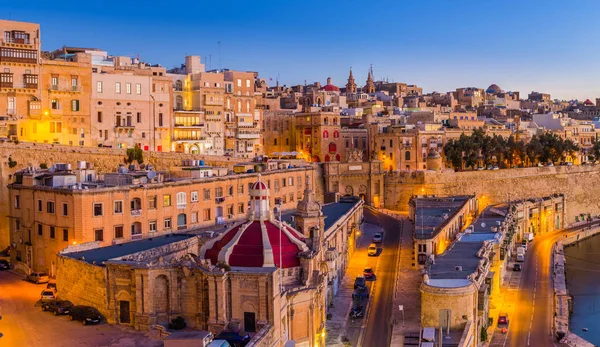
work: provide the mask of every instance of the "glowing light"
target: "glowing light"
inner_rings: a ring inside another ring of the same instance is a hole
[[[75,241],[74,240],[72,244],[75,245],[78,243]]]
[[[422,187],[421,192],[425,192],[425,189],[423,188]]]

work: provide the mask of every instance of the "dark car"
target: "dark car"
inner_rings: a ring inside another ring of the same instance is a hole
[[[7,260],[1,259],[0,260],[0,270],[6,270],[10,269],[10,264]]]
[[[361,288],[367,287],[366,286],[366,282],[365,277],[361,276],[357,276],[354,283],[354,289]]]
[[[352,297],[353,300],[357,300],[369,298],[369,292],[366,287],[362,287],[354,290]]]
[[[513,271],[521,271],[522,269],[521,264],[517,263],[515,263],[513,267]]]
[[[231,346],[236,347],[242,347],[246,346],[249,342],[250,341],[250,337],[251,336],[247,335],[242,336],[235,332],[227,332],[225,331],[215,336],[214,340],[226,340]]]
[[[365,279],[372,280],[374,279],[375,275],[372,268],[370,267],[365,267],[363,271],[363,275]]]
[[[65,300],[54,300],[47,302],[42,305],[42,310],[51,312],[55,315],[69,314],[74,305],[69,301]]]
[[[57,292],[57,288],[56,283],[51,282],[50,281],[47,285],[46,289],[49,290],[54,290],[52,291]]]
[[[103,319],[102,315],[97,311],[99,310],[89,306],[85,306],[79,305],[71,308],[69,314],[71,320],[81,321],[85,325],[91,324],[95,324],[99,323]]]

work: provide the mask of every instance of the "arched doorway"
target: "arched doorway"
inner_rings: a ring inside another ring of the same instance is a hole
[[[189,148],[189,153],[194,154],[199,154],[199,149],[197,145],[191,145]]]
[[[180,229],[185,229],[187,226],[186,214],[184,213],[182,213],[177,216],[177,228]]]
[[[155,279],[154,286],[154,311],[156,315],[156,324],[169,323],[169,317],[168,315],[170,303],[169,301],[170,297],[169,292],[169,282],[168,278],[164,275],[160,275]]]

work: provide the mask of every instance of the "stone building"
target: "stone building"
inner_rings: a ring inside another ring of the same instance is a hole
[[[16,140],[21,139],[32,131],[33,124],[42,117],[41,93],[42,89],[41,76],[41,41],[39,24],[4,20],[0,20],[0,137]]]
[[[341,127],[339,110],[334,107],[330,109],[326,107],[308,107],[301,113],[296,113],[296,150],[300,155],[308,161],[317,162],[342,161],[342,156],[341,147],[343,144],[340,134]]]
[[[246,220],[217,235],[170,234],[116,246],[88,249],[83,245],[66,250],[58,258],[57,285],[60,289],[59,296],[75,303],[92,305],[100,310],[110,324],[130,325],[140,330],[147,330],[157,325],[164,325],[180,315],[190,328],[210,331],[217,334],[223,331],[250,335],[254,346],[288,346],[290,342],[297,346],[324,346],[324,332],[328,295],[335,278],[342,278],[347,264],[336,261],[334,254],[350,252],[345,240],[355,238],[358,224],[362,218],[362,202],[358,200],[329,211],[336,212],[325,216],[307,181],[304,197],[298,204],[294,217],[295,228],[277,218],[277,211],[271,210],[269,189],[260,175],[249,191],[250,206]]]
[[[36,270],[45,271],[54,276],[56,272],[56,254],[68,246],[92,242],[98,247],[121,243],[135,239],[150,238],[180,230],[186,230],[221,226],[244,218],[248,209],[248,189],[257,177],[255,173],[231,174],[219,177],[172,177],[165,173],[158,173],[152,170],[128,170],[122,167],[118,172],[111,172],[100,175],[82,163],[81,167],[70,171],[70,165],[58,164],[50,170],[38,170],[29,168],[15,174],[15,181],[8,186],[11,204],[8,215],[10,222],[11,255],[13,262],[26,272]],[[263,172],[263,180],[268,187],[274,187],[270,203],[280,202],[285,211],[295,207],[298,200],[302,199],[304,180],[307,173],[312,172],[313,167],[293,167],[286,165],[286,169],[276,169]]]

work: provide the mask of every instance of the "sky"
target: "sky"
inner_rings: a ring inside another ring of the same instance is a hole
[[[329,76],[337,86],[344,86],[351,66],[358,85],[363,85],[372,63],[375,78],[418,85],[426,92],[436,91],[445,92],[461,87],[487,87],[494,82],[507,91],[520,91],[523,96],[534,90],[551,94],[553,98],[586,100],[600,97],[599,45],[600,29],[600,0],[577,0],[569,2],[554,0],[486,1],[449,0],[341,1],[273,1],[269,0],[247,1],[230,0],[169,2],[165,1],[82,1],[0,0],[0,18],[40,23],[42,33],[42,50],[54,50],[64,45],[99,48],[113,55],[140,56],[142,61],[171,68],[183,64],[185,55],[200,55],[206,67],[256,71],[271,84],[296,85],[318,81],[324,84]]]

